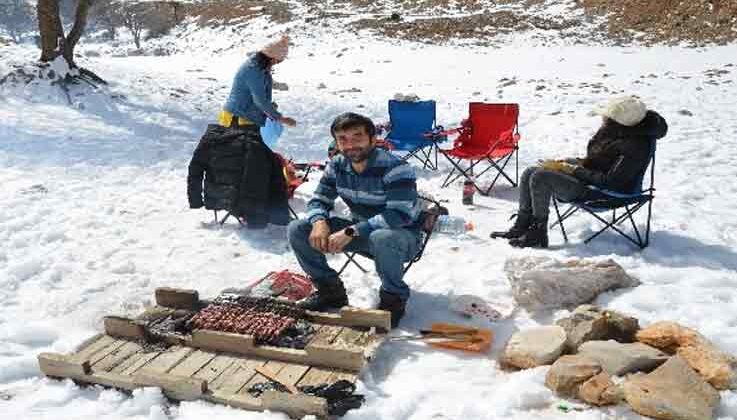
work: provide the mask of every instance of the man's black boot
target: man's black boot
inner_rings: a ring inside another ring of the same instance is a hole
[[[541,219],[535,218],[525,233],[518,238],[510,239],[509,243],[513,246],[523,248],[527,247],[542,248],[548,248],[548,236],[547,219]]]
[[[297,306],[307,310],[323,312],[329,309],[334,309],[343,307],[348,305],[348,299],[342,280],[336,279],[328,281],[322,281],[318,283],[314,283],[317,290],[305,298],[297,302]]]
[[[528,213],[524,213],[520,212],[520,213],[515,214],[509,219],[517,217],[512,227],[507,231],[496,231],[491,233],[490,237],[494,239],[497,238],[512,239],[520,237],[526,233],[532,221],[532,216]]]
[[[406,300],[403,300],[400,296],[380,290],[379,295],[380,301],[377,309],[391,312],[391,324],[392,328],[396,328],[404,314],[405,314]]]

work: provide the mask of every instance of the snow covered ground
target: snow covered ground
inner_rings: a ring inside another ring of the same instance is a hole
[[[181,54],[165,57],[89,57],[80,62],[112,83],[98,93],[73,94],[74,105],[69,107],[57,88],[0,86],[0,351],[0,413],[7,419],[285,419],[281,414],[247,412],[197,401],[170,406],[157,389],[144,389],[132,395],[43,378],[35,358],[42,351],[67,352],[101,328],[101,317],[106,314],[135,315],[152,302],[153,290],[160,286],[193,288],[210,297],[227,287],[240,287],[274,269],[299,267],[285,242],[285,228],[273,227],[261,232],[240,231],[233,221],[221,229],[213,225],[210,213],[188,210],[185,187],[187,166],[199,136],[219,110],[240,61],[279,28],[262,35],[257,24],[240,31],[241,45],[210,53],[233,39],[221,31],[190,34]],[[414,292],[400,329],[414,331],[435,321],[468,322],[447,311],[449,295],[471,293],[500,304],[513,303],[502,267],[507,257],[526,256],[613,258],[644,282],[640,288],[602,295],[595,303],[634,315],[645,325],[666,318],[694,327],[724,349],[737,354],[737,216],[734,212],[737,168],[737,45],[704,49],[544,45],[513,39],[502,47],[472,49],[360,38],[331,27],[293,32],[292,56],[276,69],[275,80],[289,84],[289,90],[274,92],[282,111],[298,120],[298,128],[287,130],[277,149],[297,160],[322,160],[329,140],[328,124],[340,111],[357,111],[385,121],[387,100],[400,91],[438,100],[438,122],[450,127],[464,117],[468,101],[513,102],[521,103],[521,169],[541,158],[580,155],[600,120],[589,115],[590,107],[616,93],[636,93],[670,122],[670,132],[658,147],[652,245],[642,253],[610,233],[585,246],[580,240],[597,225],[582,216],[570,221],[571,242],[565,245],[559,232],[553,232],[551,250],[518,250],[488,238],[489,231],[505,228],[516,207],[517,190],[503,185],[488,197],[477,196],[475,207],[462,206],[460,185],[438,189],[448,165],[437,173],[420,171],[420,187],[447,201],[452,213],[471,219],[478,229],[464,237],[435,236],[424,257],[406,276]],[[566,312],[531,314],[521,310],[491,327],[496,335],[492,352],[476,357],[404,343],[385,344],[359,384],[368,401],[361,409],[348,413],[347,419],[418,419],[641,418],[623,406],[563,414],[555,408],[559,401],[543,384],[547,367],[518,372],[502,372],[495,359],[513,331],[550,322]],[[348,270],[345,279],[352,305],[367,307],[376,304],[377,276]],[[5,74],[13,63],[37,58],[37,51],[29,46],[0,48],[0,74]],[[737,394],[723,391],[718,418],[737,418]],[[293,204],[300,212],[315,185],[316,178],[299,190]]]

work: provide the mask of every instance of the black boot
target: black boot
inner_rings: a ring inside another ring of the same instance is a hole
[[[491,238],[500,238],[509,239],[518,238],[527,232],[528,229],[532,220],[532,216],[527,213],[518,213],[511,216],[510,219],[517,217],[514,224],[508,231],[500,231],[492,232],[490,235]]]
[[[523,235],[518,238],[511,238],[509,242],[511,246],[523,248],[527,247],[544,248],[548,248],[548,242],[547,219],[540,219],[534,218],[527,231]]]
[[[391,324],[392,328],[396,328],[405,313],[406,301],[397,295],[380,290],[379,295],[380,301],[377,309],[391,312]]]
[[[305,298],[297,302],[297,306],[307,310],[323,312],[329,309],[334,309],[343,307],[348,305],[348,299],[343,282],[338,278],[333,280],[320,282],[320,287],[315,283],[317,290]]]

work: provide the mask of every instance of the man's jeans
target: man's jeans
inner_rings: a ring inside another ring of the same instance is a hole
[[[374,260],[376,269],[381,281],[381,288],[388,293],[398,295],[404,300],[408,299],[410,292],[409,288],[403,280],[403,263],[411,260],[418,252],[421,240],[419,231],[400,228],[396,229],[376,229],[367,237],[356,237],[345,247],[344,251],[371,255]],[[337,281],[338,273],[328,265],[325,254],[311,247],[309,240],[309,236],[313,227],[307,219],[299,219],[291,222],[288,227],[288,240],[303,270],[311,277],[318,288],[323,284]],[[337,218],[329,218],[328,223],[332,233],[354,224],[351,220]]]
[[[559,198],[565,201],[569,201],[581,198],[588,192],[585,183],[570,175],[560,172],[545,170],[538,166],[533,166],[526,169],[521,176],[519,186],[519,212],[521,216],[526,215],[531,215],[538,219],[547,219],[549,214],[549,207],[551,196],[554,194]]]

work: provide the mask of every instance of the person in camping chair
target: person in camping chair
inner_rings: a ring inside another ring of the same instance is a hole
[[[373,258],[381,283],[378,308],[391,312],[392,325],[396,326],[403,315],[411,291],[403,279],[403,263],[410,260],[417,253],[421,239],[420,208],[417,195],[415,173],[410,165],[383,149],[376,148],[376,128],[369,118],[353,113],[346,113],[336,117],[331,126],[331,133],[340,152],[328,164],[313,197],[308,204],[308,213],[305,219],[292,221],[288,228],[288,239],[301,267],[312,279],[317,291],[297,304],[307,309],[321,311],[348,305],[346,290],[336,271],[327,264],[325,253],[358,252],[370,254]],[[337,197],[341,198],[351,210],[351,219],[329,217]]]
[[[548,247],[547,226],[550,200],[553,194],[564,201],[594,199],[596,193],[585,187],[592,185],[608,190],[624,193],[633,193],[638,179],[646,170],[650,160],[651,142],[664,137],[668,131],[666,121],[656,112],[648,109],[643,102],[632,96],[612,98],[607,105],[598,107],[593,111],[602,117],[603,121],[601,126],[588,143],[586,157],[582,159],[544,160],[538,165],[526,169],[520,179],[519,206],[513,226],[507,231],[490,233],[492,238],[505,238],[514,247]]]

